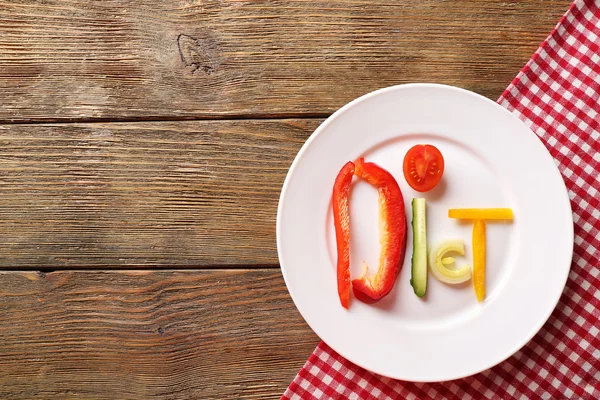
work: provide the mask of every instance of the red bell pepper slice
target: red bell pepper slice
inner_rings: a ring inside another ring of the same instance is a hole
[[[348,162],[342,167],[335,180],[333,191],[333,211],[337,250],[337,279],[338,293],[342,306],[347,309],[349,308],[350,288],[350,228],[349,199],[351,183],[355,170],[355,166],[353,162]]]
[[[362,157],[355,162],[355,174],[377,188],[379,196],[379,210],[380,226],[379,231],[381,248],[379,268],[376,274],[366,277],[368,268],[365,263],[365,270],[363,276],[352,280],[353,291],[356,297],[362,301],[369,303],[376,302],[388,294],[392,289],[402,266],[406,247],[406,232],[407,228],[404,201],[401,191],[397,182],[390,173],[372,162],[365,162]]]

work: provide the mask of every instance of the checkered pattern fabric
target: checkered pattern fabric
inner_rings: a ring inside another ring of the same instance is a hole
[[[543,141],[562,174],[569,192],[575,225],[574,257],[567,285],[556,309],[539,333],[522,349],[509,359],[491,369],[464,379],[441,383],[416,383],[393,380],[373,374],[347,361],[322,342],[292,382],[282,399],[328,399],[333,398],[356,399],[423,399],[468,398],[507,399],[511,398],[544,399],[600,399],[600,116],[600,0],[577,0],[570,8],[554,30],[497,101],[523,120]]]

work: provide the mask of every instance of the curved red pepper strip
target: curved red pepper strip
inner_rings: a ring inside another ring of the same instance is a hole
[[[338,293],[341,303],[344,308],[348,309],[349,305],[350,291],[350,228],[349,201],[350,187],[355,170],[355,166],[353,162],[348,162],[342,168],[338,174],[335,181],[333,191],[333,209],[335,230],[336,234],[337,256],[337,279]]]
[[[375,275],[366,278],[367,270],[366,264],[364,274],[359,278],[352,280],[353,291],[356,297],[365,302],[377,302],[391,291],[402,266],[406,245],[406,234],[407,226],[403,196],[397,182],[391,174],[373,162],[365,162],[361,157],[355,164],[355,174],[378,189],[379,197],[379,210],[380,226],[379,230],[381,249],[379,269]]]

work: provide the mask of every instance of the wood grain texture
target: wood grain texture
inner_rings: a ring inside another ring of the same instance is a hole
[[[0,0],[0,121],[165,118],[196,118],[263,115],[323,115],[331,112],[349,100],[372,90],[394,84],[423,81],[458,85],[496,99],[551,30],[572,0],[519,1],[459,0],[329,0],[256,1],[252,0],[109,0],[93,2],[81,0]]]
[[[289,166],[303,143],[320,120],[240,120],[236,121],[215,121],[144,123],[0,125],[0,269],[162,267],[258,266],[277,265],[275,234],[276,209],[281,188]]]
[[[180,399],[279,398],[319,341],[298,314],[289,296],[278,270],[213,271],[66,271],[43,274],[32,272],[0,272],[0,398],[5,399],[146,399],[175,400]]]

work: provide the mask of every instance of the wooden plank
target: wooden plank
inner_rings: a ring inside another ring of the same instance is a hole
[[[242,115],[310,115],[330,113],[349,100],[374,89],[399,83],[425,81],[458,85],[496,99],[551,30],[572,0],[522,1],[504,2],[484,0],[328,0],[253,1],[249,0],[194,0],[174,1],[152,0],[110,0],[94,2],[82,0],[0,0],[0,121],[160,118],[191,118]]]
[[[279,195],[287,170],[302,144],[318,124],[320,120],[247,120],[243,121],[216,121],[144,123],[0,125],[0,269],[80,268],[159,267],[190,267],[251,265],[278,265],[275,238],[275,217]]]
[[[279,398],[319,341],[294,308],[278,270],[198,271],[67,271],[42,274],[35,272],[0,272],[0,399],[140,399],[175,400],[180,399]]]

